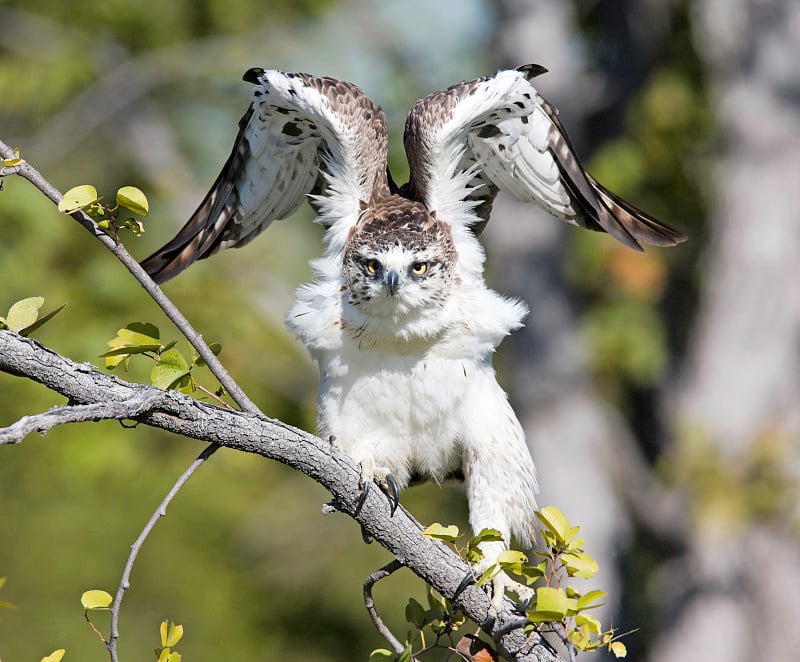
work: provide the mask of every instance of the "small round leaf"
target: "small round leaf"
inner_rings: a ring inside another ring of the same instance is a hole
[[[96,589],[92,589],[83,593],[81,597],[81,603],[85,610],[107,609],[111,604],[113,600],[111,595],[105,591]]]
[[[117,192],[116,201],[118,206],[124,207],[135,213],[143,216],[147,216],[149,212],[149,203],[144,193],[138,188],[131,186],[126,186],[121,188]]]
[[[72,213],[90,205],[98,200],[97,190],[91,185],[83,185],[71,188],[63,197],[58,206],[58,211],[66,213]]]

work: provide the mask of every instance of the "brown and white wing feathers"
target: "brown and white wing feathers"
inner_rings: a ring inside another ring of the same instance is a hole
[[[537,65],[527,65],[517,69],[500,71],[495,75],[457,84],[418,101],[407,118],[404,140],[411,168],[409,194],[432,209],[447,211],[456,223],[465,222],[480,230],[487,220],[492,201],[500,189],[522,201],[536,203],[555,216],[581,227],[607,232],[626,245],[642,250],[639,242],[665,246],[685,241],[685,235],[664,225],[607,190],[585,171],[554,108],[537,91],[530,81],[547,70]]]
[[[265,229],[272,221],[285,218],[296,210],[308,194],[319,193],[314,200],[319,219],[333,234],[331,243],[344,242],[350,227],[356,222],[360,200],[367,200],[389,188],[386,177],[387,130],[385,116],[355,85],[330,78],[251,68],[243,78],[253,84],[250,107],[240,122],[240,128],[232,152],[212,187],[196,211],[174,239],[141,263],[157,283],[169,280],[196,260],[208,257],[223,248],[243,246]]]

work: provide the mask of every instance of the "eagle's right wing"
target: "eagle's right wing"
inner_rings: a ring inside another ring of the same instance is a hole
[[[469,224],[477,233],[488,220],[493,200],[499,189],[508,192],[520,201],[535,203],[557,217],[584,228],[607,232],[626,245],[641,251],[640,243],[668,246],[684,241],[686,237],[623,200],[597,182],[583,167],[554,108],[537,91],[530,80],[547,70],[537,65],[526,65],[517,69],[500,71],[496,75],[459,83],[418,101],[408,115],[404,139],[411,170],[408,194],[453,223]]]
[[[204,200],[175,238],[142,262],[142,266],[159,283],[172,278],[195,261],[209,256],[221,249],[245,245],[274,221],[285,218],[297,209],[308,193],[323,193],[311,198],[321,221],[329,230],[328,242],[335,246],[346,241],[347,233],[358,217],[360,201],[367,201],[387,188],[386,161],[388,132],[384,113],[355,85],[329,78],[254,68],[245,73],[244,80],[255,84],[251,94],[251,105],[242,119],[232,152]]]

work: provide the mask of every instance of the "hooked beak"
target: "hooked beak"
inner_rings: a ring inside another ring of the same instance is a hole
[[[394,269],[389,269],[385,275],[385,282],[389,289],[390,295],[394,296],[397,292],[399,288],[400,274],[398,270]]]

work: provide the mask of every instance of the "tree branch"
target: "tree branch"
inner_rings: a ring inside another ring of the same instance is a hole
[[[131,383],[101,372],[90,365],[76,363],[32,340],[3,329],[0,333],[0,371],[31,379],[64,396],[76,407],[94,405],[91,420],[98,420],[101,408],[105,406],[109,419],[129,418],[143,424],[239,451],[254,453],[290,466],[318,482],[330,491],[339,510],[355,519],[371,537],[393,554],[399,563],[407,567],[443,595],[451,598],[470,567],[443,543],[420,535],[421,525],[401,506],[391,515],[389,502],[379,490],[372,490],[359,510],[358,505],[360,473],[353,461],[319,438],[279,421],[246,412],[240,412],[201,402],[180,393]],[[509,660],[523,662],[555,662],[560,659],[536,633],[530,635],[524,631],[524,622],[508,598],[496,609],[483,589],[471,584],[453,600],[454,604],[497,642],[500,652]],[[0,431],[10,443],[16,443],[19,429],[12,433]],[[137,414],[128,402],[147,402]]]

